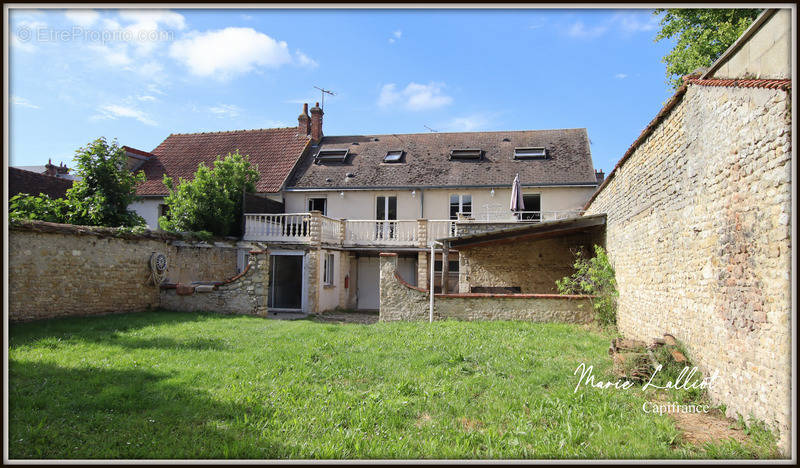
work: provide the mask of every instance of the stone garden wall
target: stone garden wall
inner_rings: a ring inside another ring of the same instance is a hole
[[[187,242],[176,236],[154,232],[136,235],[107,228],[84,227],[34,221],[9,223],[9,252],[8,271],[9,317],[11,321],[19,321],[68,316],[77,316],[138,311],[159,306],[159,291],[150,278],[149,260],[152,252],[161,252],[167,256],[169,264],[167,281],[183,282],[220,280],[236,275],[236,249],[233,245],[213,246],[198,242]]]
[[[519,287],[521,293],[534,294],[557,294],[556,281],[574,273],[575,251],[592,251],[592,244],[601,242],[601,234],[590,232],[588,233],[569,234],[545,239],[519,240],[512,242],[497,242],[469,247],[459,247],[459,292],[466,293],[471,292],[473,287]]]
[[[670,333],[684,343],[703,373],[719,370],[719,379],[710,392],[713,399],[726,405],[728,416],[754,416],[780,430],[782,447],[788,449],[791,414],[790,394],[791,372],[791,149],[790,92],[777,89],[689,85],[682,97],[680,92],[633,146],[587,206],[587,214],[607,213],[606,247],[615,270],[619,292],[618,327],[625,336],[644,340]]]
[[[171,310],[186,311],[205,311],[229,314],[267,315],[267,291],[269,284],[269,252],[257,250],[250,251],[247,265],[242,273],[228,279],[201,285],[167,284],[161,286],[160,303],[161,307]]]
[[[589,323],[592,319],[591,301],[585,296],[565,296],[545,294],[436,294],[434,298],[434,320],[452,319],[472,321],[483,320],[519,320],[541,322]],[[429,294],[426,290],[412,286],[401,279],[396,270],[397,254],[383,253],[380,258],[380,321],[402,321],[429,320]]]

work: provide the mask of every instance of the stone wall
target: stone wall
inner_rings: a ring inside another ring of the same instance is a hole
[[[623,335],[646,340],[669,332],[684,343],[702,371],[719,370],[718,382],[709,393],[715,401],[726,404],[728,416],[754,416],[780,430],[782,448],[788,449],[791,414],[790,393],[791,371],[791,237],[791,152],[790,93],[778,89],[689,86],[683,96],[635,149],[628,153],[590,203],[587,214],[607,213],[606,247],[615,270],[619,293],[618,326]]]
[[[186,311],[205,311],[229,314],[267,315],[267,292],[269,285],[269,266],[270,260],[268,251],[249,251],[248,264],[242,273],[226,280],[207,285],[189,286],[187,291],[183,291],[184,286],[171,284],[161,285],[160,300],[161,307],[171,310]]]
[[[459,247],[459,293],[471,293],[473,287],[520,287],[520,292],[530,294],[558,294],[555,281],[574,273],[575,251],[591,251],[591,246],[599,241],[599,235],[590,233],[581,233],[543,239],[521,240],[513,242],[498,242],[467,247]]]
[[[177,237],[162,233],[149,233],[134,235],[106,228],[83,227],[31,221],[10,223],[8,276],[9,286],[9,317],[11,321],[19,321],[58,317],[138,311],[159,306],[159,294],[150,277],[149,258],[154,251],[166,254],[170,265],[167,278],[208,281],[222,279],[236,275],[236,249],[232,246],[221,248],[199,243],[186,242]]]
[[[450,319],[471,321],[484,320],[517,320],[541,322],[589,323],[592,319],[591,301],[585,296],[566,296],[542,294],[436,294],[434,298],[434,320]],[[412,286],[401,279],[396,269],[397,255],[384,253],[380,258],[380,321],[406,321],[429,320],[429,294],[426,290]]]

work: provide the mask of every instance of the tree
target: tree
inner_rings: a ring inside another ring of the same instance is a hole
[[[603,326],[613,326],[616,322],[616,309],[618,293],[616,286],[615,273],[605,250],[600,245],[593,245],[595,256],[587,259],[581,250],[576,251],[574,267],[575,271],[572,275],[556,281],[557,288],[561,294],[584,294],[594,296],[590,299],[597,321]]]
[[[677,38],[676,46],[661,60],[667,64],[666,74],[669,83],[676,89],[682,85],[682,76],[689,74],[701,67],[708,67],[746,30],[762,10],[756,9],[656,9],[654,14],[666,13],[660,21],[661,29],[655,38],[656,42],[667,39]]]
[[[180,179],[176,188],[173,180],[165,175],[163,181],[169,192],[165,200],[168,210],[168,214],[159,218],[159,226],[166,231],[180,232],[187,231],[191,232],[206,231],[218,236],[241,235],[240,221],[243,211],[243,192],[251,193],[255,191],[255,184],[259,177],[258,171],[251,167],[247,156],[241,156],[238,151],[222,159],[218,156],[211,169],[201,162],[192,180]]]
[[[145,225],[144,219],[133,211],[127,210],[130,204],[139,199],[135,192],[136,185],[144,181],[146,176],[141,172],[135,174],[127,169],[127,157],[123,148],[119,146],[115,140],[110,144],[101,137],[76,151],[76,173],[81,179],[75,181],[72,188],[68,189],[64,198],[54,199],[45,194],[34,195],[20,194],[10,199],[10,219],[32,219],[81,225],[119,227],[132,227]]]

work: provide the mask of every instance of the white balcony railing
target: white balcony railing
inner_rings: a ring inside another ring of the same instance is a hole
[[[455,236],[456,234],[456,221],[450,220],[428,220],[427,230],[428,246],[434,241],[432,240]]]
[[[253,241],[268,241],[298,243],[310,243],[319,242],[347,246],[388,246],[421,247],[430,246],[433,240],[454,236],[458,234],[456,220],[425,220],[428,229],[420,231],[420,223],[416,220],[341,220],[309,213],[290,213],[288,214],[245,214],[246,222],[244,240]],[[579,210],[566,210],[562,211],[529,211],[497,213],[485,213],[475,216],[475,222],[510,223],[530,223],[559,220],[579,216],[583,213]]]
[[[388,221],[376,220],[346,220],[346,231],[344,243],[348,245],[359,245],[363,246],[376,245],[393,245],[414,246],[417,241],[417,226],[418,224],[416,220],[392,220]]]
[[[245,214],[245,227],[244,240],[268,240],[286,242],[306,242],[310,241],[309,223],[310,219],[310,213],[294,213],[290,214]]]
[[[321,240],[325,243],[339,243],[340,241],[341,221],[336,219],[325,216],[321,216]]]

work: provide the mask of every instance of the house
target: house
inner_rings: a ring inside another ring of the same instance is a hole
[[[211,168],[217,156],[225,156],[238,150],[243,155],[249,155],[250,162],[259,168],[260,178],[256,185],[257,198],[265,198],[282,203],[282,190],[291,171],[309,144],[307,135],[298,136],[295,128],[266,129],[186,134],[171,134],[150,153],[125,146],[130,161],[138,156],[143,159],[137,168],[145,173],[146,181],[137,187],[137,193],[142,199],[129,207],[143,217],[150,229],[158,229],[158,217],[164,214],[164,199],[169,192],[162,182],[163,175],[171,176],[177,183],[180,178],[191,180],[201,161]],[[273,207],[271,213],[275,205],[249,196],[246,207]]]
[[[137,190],[144,200],[132,206],[154,228],[163,209],[163,199],[167,192],[161,181],[163,176],[190,178],[200,162],[211,164],[216,156],[239,150],[260,168],[256,199],[272,201],[272,206],[259,205],[247,199],[241,263],[243,267],[248,246],[260,245],[269,247],[271,276],[267,301],[271,309],[317,312],[338,308],[379,309],[379,252],[397,252],[399,270],[409,283],[427,288],[431,246],[435,240],[456,234],[456,222],[460,217],[485,226],[513,223],[531,223],[575,217],[603,179],[603,173],[594,169],[586,129],[330,136],[323,135],[323,108],[304,105],[295,128],[170,135],[141,166],[148,179]],[[443,262],[441,248],[435,247],[434,270],[446,272],[436,276],[435,288],[455,291],[458,287],[458,255],[448,251]],[[525,207],[517,213],[509,210],[512,180],[519,174]]]
[[[8,196],[10,198],[21,193],[25,193],[36,196],[43,193],[53,198],[62,198],[66,195],[66,191],[73,186],[73,179],[21,169],[17,167],[9,167],[9,189]],[[54,166],[50,164],[54,169],[60,169],[65,167]],[[62,174],[66,174],[65,170]]]
[[[70,169],[62,162],[57,166],[52,164],[52,160],[48,160],[48,163],[44,165],[22,166],[15,166],[17,169],[35,173],[68,180],[76,180],[78,177],[69,173]]]

